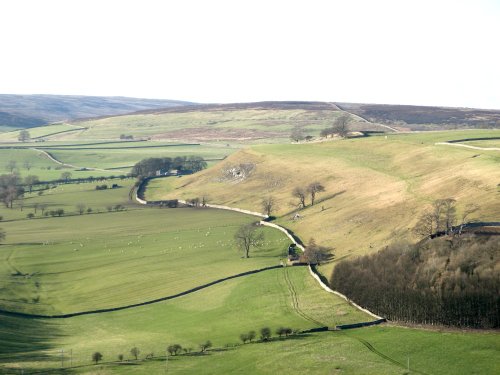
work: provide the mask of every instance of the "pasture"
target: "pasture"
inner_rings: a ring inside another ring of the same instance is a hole
[[[74,123],[87,129],[82,132],[63,133],[52,137],[50,139],[67,140],[117,139],[123,133],[134,136],[134,138],[149,137],[154,140],[197,141],[208,142],[220,141],[233,142],[256,142],[265,143],[281,141],[288,138],[292,129],[296,127],[304,129],[307,134],[316,135],[325,127],[331,124],[342,112],[335,110],[332,106],[314,110],[303,109],[263,108],[254,108],[235,108],[231,110],[217,109],[207,110],[202,108],[195,110],[190,108],[184,111],[180,110],[126,115],[78,122]]]
[[[272,196],[278,201],[275,213],[279,217],[278,222],[291,229],[307,242],[312,236],[321,244],[333,247],[337,258],[372,252],[392,242],[394,238],[415,240],[412,230],[419,216],[435,199],[451,197],[457,199],[458,217],[466,204],[479,202],[481,208],[474,217],[486,221],[497,221],[500,210],[497,187],[500,176],[500,152],[483,151],[435,145],[436,140],[446,140],[477,136],[497,136],[497,131],[459,131],[455,132],[404,134],[331,141],[315,144],[288,144],[254,146],[234,154],[219,164],[194,176],[187,176],[175,181],[166,180],[164,194],[160,194],[162,181],[155,182],[155,197],[189,198],[196,196],[208,196],[211,203],[227,205],[262,212],[261,197]],[[306,209],[298,209],[298,200],[291,194],[295,187],[306,187],[311,181],[320,181],[325,187],[325,192],[318,194],[316,205],[310,206],[308,197]],[[249,164],[252,168],[245,178],[232,176],[228,171]],[[330,275],[331,267],[326,267],[325,274]],[[291,219],[297,211],[300,219]]]
[[[115,212],[11,221],[3,223],[3,228],[8,234],[8,238],[1,247],[2,266],[1,279],[3,287],[0,296],[4,310],[43,314],[59,314],[123,306],[151,300],[175,294],[218,279],[251,270],[278,264],[289,242],[280,232],[263,227],[265,246],[252,252],[250,259],[242,259],[234,243],[233,236],[240,225],[251,222],[253,218],[236,213],[205,209],[139,209]]]
[[[242,345],[238,335],[267,326],[274,332],[280,325],[302,331],[312,328],[373,320],[343,300],[322,290],[304,267],[284,267],[231,279],[180,297],[123,310],[58,319],[28,318],[0,313],[0,373],[62,373],[136,374],[165,372],[165,346],[178,343],[192,352],[169,358],[169,373],[232,373],[405,374],[409,357],[411,373],[434,374],[471,374],[498,373],[499,351],[498,333],[445,332],[405,328],[388,325],[341,332],[309,333],[282,340]],[[199,146],[176,146],[159,142],[132,142],[126,150],[123,143],[84,144],[80,141],[46,142],[42,146],[66,163],[105,169],[129,165],[145,157],[192,155],[215,157],[231,156],[196,175],[152,180],[145,191],[148,200],[207,196],[210,202],[259,211],[261,197],[272,196],[277,199],[277,222],[291,229],[306,242],[313,236],[320,244],[332,247],[337,259],[375,251],[396,238],[415,240],[411,228],[421,211],[435,199],[449,197],[457,198],[459,214],[466,203],[482,202],[477,217],[483,220],[498,220],[499,153],[440,146],[434,143],[469,137],[494,137],[499,132],[487,130],[386,135],[310,144],[257,145],[238,151],[241,144],[220,142]],[[142,206],[128,200],[134,179],[112,179],[90,183],[50,185],[50,189],[29,193],[11,209],[1,208],[2,226],[7,235],[0,247],[0,310],[32,314],[53,315],[121,307],[167,297],[225,277],[280,264],[290,242],[281,232],[264,227],[265,246],[251,250],[249,259],[243,259],[232,238],[239,226],[257,218],[229,211],[187,208],[169,209]],[[53,162],[30,149],[1,149],[0,164],[16,159],[21,175],[32,174],[49,179],[56,174]],[[317,196],[317,204],[298,210],[291,190],[317,180],[327,189]],[[172,113],[164,116],[179,116],[179,123],[195,129],[200,123],[223,128],[231,113],[202,115]],[[89,137],[115,137],[120,127],[104,118],[87,130]],[[231,115],[256,125],[269,132],[269,123],[253,111]],[[273,117],[278,139],[290,130],[280,126],[292,123],[291,112]],[[139,122],[121,115],[120,120],[130,121],[130,133],[143,131],[150,120]],[[229,170],[252,164],[250,172],[242,178]],[[215,347],[204,354],[199,352],[198,344],[210,339]],[[91,365],[91,354],[100,351],[106,364]],[[41,207],[46,211],[64,209],[64,217],[44,216]],[[119,188],[96,191],[95,185],[118,183]],[[136,345],[141,351],[138,362],[133,361],[129,350]],[[307,123],[311,120],[296,112],[292,121]],[[37,162],[26,172],[22,161],[30,158]],[[320,267],[328,277],[335,262]],[[70,139],[76,131],[55,136]],[[61,349],[64,367],[81,366],[61,371]],[[83,171],[85,175],[100,176],[97,171]],[[148,353],[154,353],[154,360],[143,360]],[[119,353],[129,362],[117,363]],[[82,204],[86,208],[80,215],[77,205]],[[310,129],[321,123],[320,116]],[[291,220],[297,211],[301,218]],[[101,174],[120,174],[113,170]]]

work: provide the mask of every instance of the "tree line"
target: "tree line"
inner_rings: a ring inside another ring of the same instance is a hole
[[[436,324],[464,327],[485,328],[498,328],[500,324],[500,281],[497,268],[500,257],[500,237],[465,235],[452,237],[442,237],[424,240],[416,244],[401,243],[392,245],[378,253],[340,262],[336,267],[330,280],[333,287],[361,305],[388,319],[413,323]]]
[[[138,177],[150,177],[155,176],[157,171],[166,171],[175,170],[194,173],[206,168],[207,164],[202,157],[196,156],[180,156],[173,158],[168,157],[160,158],[150,158],[144,159],[136,163],[133,168],[131,174]]]

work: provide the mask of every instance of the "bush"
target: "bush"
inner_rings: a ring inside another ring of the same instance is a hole
[[[269,327],[265,327],[260,330],[261,335],[260,336],[260,337],[262,341],[268,341],[271,337],[271,329]]]
[[[178,344],[175,344],[168,346],[167,351],[168,351],[170,355],[176,355],[180,353],[182,349],[182,346]]]
[[[28,213],[27,216],[28,219],[31,219],[35,216],[34,213]]]
[[[212,347],[212,344],[210,340],[207,340],[206,342],[199,345],[201,352],[204,352],[211,347]]]

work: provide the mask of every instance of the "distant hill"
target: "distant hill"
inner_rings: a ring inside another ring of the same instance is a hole
[[[117,115],[149,109],[164,108],[187,105],[192,103],[182,101],[155,99],[145,99],[121,97],[77,96],[55,95],[20,95],[0,94],[0,126],[15,128],[30,128],[54,122],[73,120],[83,118]]]
[[[357,115],[371,122],[379,123],[398,127],[402,129],[415,130],[438,130],[462,128],[500,128],[500,110],[490,110],[467,108],[439,107],[404,105],[365,104],[353,103],[334,103],[341,109]]]

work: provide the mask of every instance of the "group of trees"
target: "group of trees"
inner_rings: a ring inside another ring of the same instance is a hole
[[[269,341],[272,336],[272,330],[268,327],[264,327],[260,329],[260,340],[263,342]],[[240,334],[240,340],[245,344],[248,342],[252,343],[256,336],[256,331],[249,331],[248,333],[244,333]],[[287,337],[293,334],[293,330],[288,327],[279,327],[275,332],[280,338],[284,336]]]
[[[298,204],[299,208],[303,208],[307,207],[306,200],[309,195],[311,201],[311,205],[314,205],[317,193],[326,191],[324,187],[321,183],[316,181],[317,182],[313,182],[306,187],[297,187],[292,191],[292,195],[299,200]]]
[[[340,262],[336,267],[331,279],[331,286],[363,306],[391,320],[398,320],[412,323],[439,324],[464,327],[487,328],[498,328],[500,324],[500,281],[496,269],[500,260],[500,236],[485,236],[463,235],[459,237],[440,237],[426,240],[414,245],[402,243],[392,245],[378,253]]]
[[[19,175],[15,174],[4,174],[0,176],[0,198],[7,208],[12,208],[13,202],[23,196],[25,192],[24,188],[21,184],[21,179]]]
[[[133,176],[142,177],[150,177],[156,175],[156,171],[168,171],[172,170],[196,172],[206,168],[207,164],[202,157],[196,156],[184,156],[182,157],[178,157],[172,158],[168,157],[162,158],[150,158],[142,160],[135,164],[131,172]]]
[[[350,130],[349,128],[349,124],[351,121],[351,117],[347,114],[343,114],[337,118],[330,127],[324,129],[319,133],[323,137],[330,137],[334,135],[337,135],[343,138],[347,137]],[[303,129],[299,127],[296,127],[291,130],[290,139],[295,142],[299,142],[305,140],[310,140],[314,138],[309,135],[305,136]]]
[[[415,234],[424,237],[432,237],[441,234],[451,234],[455,233],[460,235],[464,226],[470,218],[472,214],[479,210],[480,207],[474,203],[469,204],[465,206],[460,217],[457,216],[457,203],[455,199],[451,198],[447,198],[445,199],[439,199],[434,201],[431,208],[424,212],[420,217],[414,229]]]

